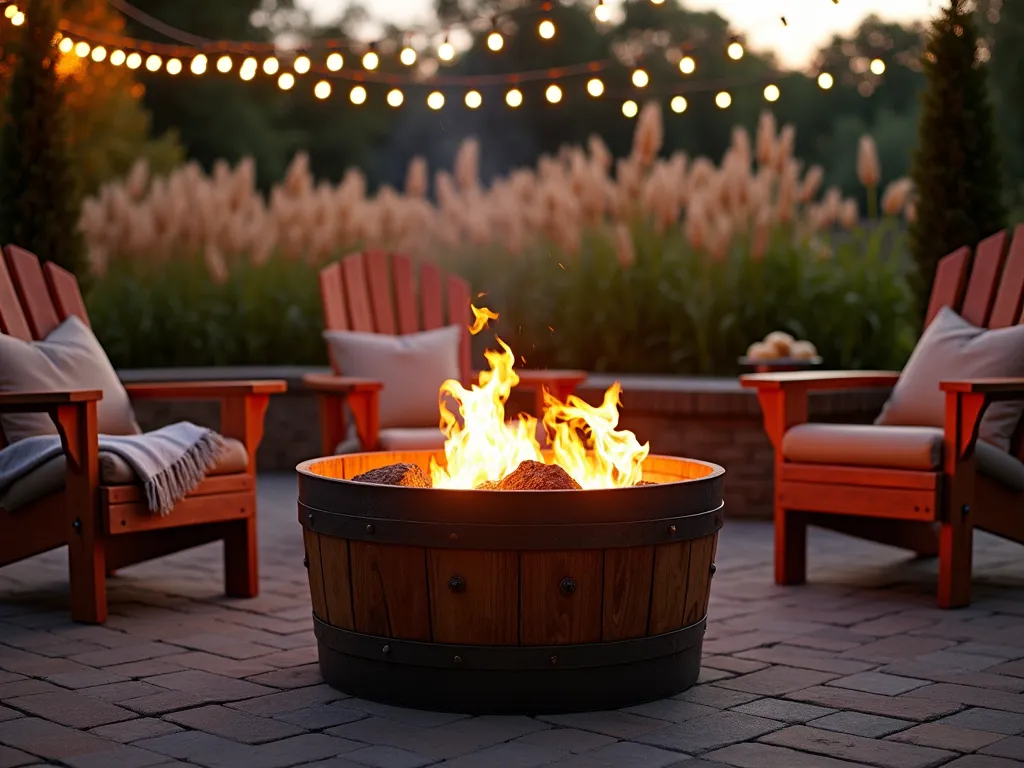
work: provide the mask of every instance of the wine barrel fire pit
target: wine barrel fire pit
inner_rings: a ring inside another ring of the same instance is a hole
[[[431,457],[444,462],[443,451],[367,453],[311,460],[299,465],[299,518],[302,525],[321,671],[325,681],[344,692],[370,700],[425,709],[471,713],[553,713],[617,708],[670,696],[690,687],[698,677],[718,532],[723,523],[722,468],[704,461],[649,455],[643,464],[644,485],[596,490],[460,490],[353,482],[352,478],[389,465],[412,464],[427,471]]]

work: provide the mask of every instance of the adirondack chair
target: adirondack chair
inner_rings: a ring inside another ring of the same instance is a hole
[[[253,597],[259,592],[258,576],[255,485],[256,452],[262,438],[264,414],[271,394],[286,391],[283,380],[127,384],[131,399],[199,399],[221,401],[220,434],[242,446],[248,461],[235,461],[235,472],[219,474],[215,466],[203,481],[165,517],[150,512],[139,484],[104,485],[101,481],[98,456],[97,405],[103,394],[99,389],[50,392],[0,393],[0,413],[47,413],[57,427],[66,456],[66,487],[16,511],[0,510],[0,567],[67,544],[69,552],[71,618],[79,622],[104,623],[108,615],[105,577],[120,568],[217,540],[224,541],[225,591],[230,596]],[[42,340],[63,320],[74,314],[88,325],[88,316],[75,276],[51,262],[41,266],[35,255],[15,246],[6,246],[0,262],[0,332],[25,340]]]
[[[446,323],[463,325],[460,353],[461,380],[464,386],[476,381],[476,373],[472,370],[470,335],[466,324],[471,321],[469,283],[456,275],[444,275],[436,265],[423,262],[417,269],[410,257],[379,251],[350,254],[320,271],[319,281],[326,329],[388,334],[406,334],[443,327]],[[381,446],[378,412],[379,397],[383,384],[376,380],[346,377],[332,358],[333,374],[308,374],[303,383],[317,394],[320,409],[322,450],[325,456],[333,454],[346,437],[346,404],[354,422],[362,451],[374,451]],[[574,370],[517,370],[521,386],[535,391],[535,415],[542,412],[544,387],[563,401],[586,377],[586,372]],[[439,430],[435,427],[426,429],[403,429],[404,437],[422,441],[416,447],[427,449],[437,442]],[[403,448],[415,447],[407,442]]]
[[[989,465],[979,468],[977,431],[987,407],[995,401],[1024,400],[1024,379],[960,380],[954,375],[939,385],[945,393],[945,424],[938,466],[913,470],[886,466],[890,451],[882,443],[870,467],[862,461],[845,463],[834,458],[844,453],[843,436],[846,425],[807,425],[809,392],[893,386],[900,375],[893,371],[815,371],[775,374],[752,374],[741,377],[743,386],[755,388],[763,411],[766,432],[775,450],[774,475],[775,582],[783,585],[806,581],[806,526],[812,523],[939,558],[938,604],[946,609],[970,603],[973,528],[978,528],[1024,544],[1024,465],[1018,466],[1013,456],[1024,460],[1024,422],[1017,428],[1009,455],[987,445],[988,459],[997,458],[1017,487],[994,478]],[[970,248],[962,247],[939,261],[925,321],[929,324],[946,305],[975,326],[998,329],[1024,322],[1024,226],[1019,226],[1007,254],[1007,232],[1000,232],[980,242],[972,261]],[[815,462],[790,459],[797,436],[807,436],[809,426],[827,438]],[[875,426],[884,439],[889,426]]]

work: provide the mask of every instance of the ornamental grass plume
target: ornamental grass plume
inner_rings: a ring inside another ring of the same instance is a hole
[[[906,208],[913,190],[913,181],[905,177],[890,183],[883,192],[881,206],[884,215],[896,217],[900,216]]]
[[[662,147],[663,139],[663,132],[661,108],[657,102],[648,102],[641,110],[637,120],[637,126],[634,136],[632,151],[632,156],[642,168],[649,168],[653,163]]]
[[[877,191],[881,176],[881,172],[877,149],[874,139],[869,135],[863,135],[859,140],[857,159],[857,176],[862,185],[866,188],[868,201],[868,214],[871,219],[877,217]]]

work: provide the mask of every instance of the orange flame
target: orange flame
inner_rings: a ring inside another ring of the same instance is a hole
[[[479,373],[478,382],[467,389],[455,380],[446,380],[439,389],[440,428],[446,437],[444,449],[447,462],[444,468],[432,459],[430,467],[433,486],[441,488],[473,489],[486,482],[497,483],[526,460],[559,464],[584,489],[621,487],[634,485],[642,479],[642,465],[649,452],[649,444],[640,445],[633,432],[617,430],[620,386],[618,382],[608,389],[601,406],[595,407],[572,395],[565,404],[545,390],[543,422],[552,449],[546,458],[537,440],[537,419],[524,413],[508,423],[505,418],[505,402],[520,379],[514,369],[515,355],[505,342],[495,337],[501,349],[484,352],[490,369]],[[496,312],[471,306],[475,319],[469,331],[475,335],[499,316]],[[458,403],[461,421],[446,407],[446,394]]]

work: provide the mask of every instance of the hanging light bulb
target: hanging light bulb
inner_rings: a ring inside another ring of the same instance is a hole
[[[367,91],[362,85],[355,85],[350,92],[350,99],[353,104],[360,105],[366,102],[367,96]]]
[[[290,90],[295,84],[295,76],[289,72],[282,72],[277,81],[278,87],[282,90]]]
[[[678,114],[684,113],[688,105],[687,100],[682,95],[677,95],[671,99],[670,104],[672,111]]]
[[[343,56],[339,53],[331,53],[326,60],[326,66],[331,71],[339,71],[343,66]]]
[[[834,83],[833,76],[825,71],[818,76],[817,82],[820,88],[824,90],[831,89]]]
[[[645,70],[641,68],[637,68],[632,74],[632,82],[635,87],[642,88],[647,86],[649,82],[649,77]]]
[[[62,53],[67,54],[72,52],[75,46],[74,41],[69,37],[65,37],[60,40],[58,47]]]
[[[405,46],[400,53],[400,60],[403,65],[407,66],[411,66],[417,61],[417,53],[411,46]]]
[[[476,109],[480,107],[482,103],[482,96],[477,90],[471,90],[466,93],[464,100],[466,106],[470,109]]]
[[[489,49],[496,52],[502,49],[504,43],[504,39],[500,32],[495,30],[489,34],[486,41]]]
[[[881,75],[885,72],[886,68],[885,62],[878,58],[876,58],[871,61],[870,66],[870,70],[873,74],[877,75]]]
[[[552,39],[556,33],[556,29],[554,23],[549,19],[543,19],[538,26],[538,34],[544,39]]]
[[[744,54],[744,49],[741,43],[737,40],[733,40],[727,47],[727,53],[730,58],[734,60],[738,60],[742,58]]]
[[[314,87],[314,94],[316,98],[323,100],[329,97],[331,93],[331,84],[324,80],[320,80]]]
[[[512,88],[507,92],[505,100],[508,106],[514,108],[518,108],[523,102],[523,94],[518,88]]]
[[[695,60],[689,56],[683,56],[679,63],[679,69],[684,74],[692,74],[695,70]]]
[[[19,12],[18,5],[12,4],[7,6],[4,10],[4,14],[6,18],[11,19]]]
[[[605,89],[603,82],[598,78],[591,78],[587,84],[587,92],[593,97],[599,97],[604,93]]]
[[[148,71],[155,72],[159,70],[162,64],[162,60],[160,56],[153,54],[146,58],[146,67]]]
[[[651,0],[652,5],[659,5],[663,4],[666,0]]]
[[[16,27],[23,25],[25,21],[25,14],[19,10],[12,15],[10,19],[12,25]]]
[[[311,65],[310,59],[304,55],[299,55],[293,62],[293,68],[296,73],[303,74],[309,72]]]
[[[401,106],[404,101],[404,96],[401,90],[396,88],[389,91],[386,98],[389,105],[394,108]]]
[[[436,111],[441,109],[444,105],[445,101],[443,94],[438,91],[433,91],[428,95],[427,104],[429,108]]]
[[[278,59],[272,56],[264,60],[263,65],[263,71],[268,75],[273,75],[277,73],[280,65]]]
[[[242,80],[247,81],[252,80],[256,75],[258,66],[255,57],[247,57],[240,66],[239,75]]]
[[[732,101],[731,95],[726,91],[720,91],[715,98],[716,105],[721,109],[726,109],[731,105]]]
[[[126,59],[126,66],[132,70],[138,69],[142,63],[142,58],[140,54],[136,52],[131,52]]]
[[[102,62],[106,57],[106,49],[102,46],[97,46],[92,50],[91,55],[92,60],[96,62]]]
[[[207,57],[203,54],[199,54],[193,58],[190,64],[190,71],[196,75],[201,75],[205,73],[207,69],[208,61]]]
[[[87,42],[81,41],[75,45],[74,50],[75,54],[80,58],[84,58],[88,56],[91,49],[90,45]]]
[[[550,84],[546,90],[545,95],[548,102],[553,104],[561,102],[562,97],[562,90],[557,84]]]
[[[379,64],[379,57],[371,45],[371,49],[365,53],[362,59],[363,67],[367,70],[371,71],[376,69]]]
[[[595,8],[594,13],[598,22],[605,23],[609,21],[611,17],[610,11],[607,5],[605,5],[604,0],[599,0],[598,4]]]
[[[622,112],[625,117],[632,119],[638,114],[638,106],[636,102],[632,100],[626,100],[622,106]]]
[[[764,90],[764,97],[769,102],[774,102],[778,100],[780,96],[780,90],[778,86],[774,84],[768,84]]]
[[[440,59],[444,61],[451,61],[455,55],[455,50],[453,45],[448,40],[446,35],[445,39],[438,48],[437,54]]]
[[[217,70],[222,73],[228,73],[232,67],[232,61],[231,57],[227,55],[222,55],[217,62]]]
[[[182,63],[178,58],[173,58],[168,60],[166,66],[166,70],[168,74],[175,75],[179,74],[182,70]]]
[[[110,63],[114,66],[120,66],[124,64],[127,57],[123,50],[116,50],[111,53],[110,58]]]

